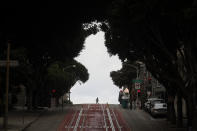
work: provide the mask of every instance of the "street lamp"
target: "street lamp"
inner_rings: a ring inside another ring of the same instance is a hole
[[[69,68],[73,68],[71,67],[75,68],[77,66],[75,65],[70,65],[68,66],[63,68],[63,72],[64,71]]]
[[[137,61],[133,64],[129,64],[125,63],[123,64],[136,69],[136,79],[139,80],[139,76],[141,64],[142,66],[143,64],[141,61]],[[139,95],[138,97],[139,93],[140,90],[137,89],[137,104],[139,100],[138,99]],[[126,61],[125,60],[125,62],[126,62]],[[135,66],[135,64],[136,64],[136,65]],[[135,88],[136,88],[136,87],[135,86]]]

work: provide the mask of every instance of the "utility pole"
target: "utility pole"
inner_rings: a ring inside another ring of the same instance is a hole
[[[8,129],[8,102],[9,104],[8,100],[9,101],[8,97],[9,91],[9,77],[10,67],[15,67],[19,65],[19,62],[16,60],[10,60],[10,41],[8,41],[7,54],[7,59],[5,60],[0,60],[0,67],[6,67],[6,85],[5,89],[4,104],[4,113],[5,111],[4,116],[3,126],[5,130],[3,131],[7,131]]]
[[[10,42],[8,41],[7,55],[7,59],[6,74],[6,91],[5,98],[6,96],[5,101],[5,112],[4,121],[4,125],[5,131],[9,130],[8,129],[8,101],[9,87],[9,73],[10,59]]]

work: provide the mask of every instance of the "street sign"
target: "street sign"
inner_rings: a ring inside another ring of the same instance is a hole
[[[140,83],[135,83],[135,89],[138,89],[136,90],[140,89]]]
[[[19,65],[19,62],[16,60],[10,60],[9,64],[11,68],[12,67],[15,67]],[[6,67],[7,63],[7,60],[0,60],[0,67]]]
[[[140,79],[135,79],[131,82],[136,83],[142,83],[144,81]]]

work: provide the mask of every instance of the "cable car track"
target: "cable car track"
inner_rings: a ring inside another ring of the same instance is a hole
[[[74,111],[72,111],[65,116],[65,119],[60,126],[57,131],[130,131],[130,128],[128,128],[127,124],[126,124],[121,116],[121,113],[116,109],[111,108],[106,104],[84,104],[79,108]]]

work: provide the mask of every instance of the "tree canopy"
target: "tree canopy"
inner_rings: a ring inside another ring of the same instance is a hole
[[[123,67],[119,70],[118,71],[114,71],[110,72],[110,75],[112,79],[114,84],[120,88],[122,88],[122,86],[131,86],[132,84],[133,79],[136,79],[137,73],[136,68],[134,64],[130,62],[125,62],[124,64],[123,62]]]
[[[78,62],[74,60],[70,62],[58,62],[58,61],[52,64],[48,67],[48,82],[50,83],[46,84],[50,86],[50,90],[55,89],[57,90],[57,94],[59,97],[63,95],[65,93],[69,91],[76,82],[81,82],[85,83],[88,80],[89,76],[87,69],[81,64]]]
[[[0,51],[5,50],[5,46],[8,41],[11,41],[13,49],[14,48],[24,47],[27,52],[26,56],[27,56],[29,63],[33,68],[32,79],[37,82],[42,83],[47,68],[56,61],[66,61],[71,60],[78,55],[83,48],[85,37],[92,33],[96,33],[98,31],[95,26],[85,31],[83,29],[83,24],[97,20],[103,24],[99,27],[105,32],[105,44],[108,49],[108,52],[112,55],[118,54],[119,58],[123,61],[126,59],[133,61],[139,60],[145,63],[148,70],[168,89],[174,87],[178,90],[183,93],[184,98],[193,103],[192,96],[196,90],[197,54],[196,56],[197,43],[196,39],[197,29],[197,0],[185,0],[181,1],[177,0],[172,1],[166,0],[97,0],[93,1],[89,0],[84,0],[82,1],[77,1],[61,2],[57,1],[49,2],[40,2],[21,1],[11,2],[5,1],[0,4],[0,14],[1,18],[0,25],[0,41],[1,47]],[[120,72],[111,72],[112,78],[116,79]],[[77,75],[81,78],[87,79],[83,76]],[[121,82],[115,83],[119,86]],[[59,69],[54,67],[57,71]]]
[[[180,74],[184,72],[180,70],[180,59],[190,59],[190,62],[184,60],[183,65],[186,64],[185,67],[189,71],[195,72],[196,68],[194,63],[196,63],[196,55],[193,50],[196,50],[196,40],[190,41],[195,38],[195,32],[192,28],[196,27],[193,21],[196,21],[196,10],[194,1],[189,1],[182,3],[177,1],[178,5],[176,8],[173,8],[174,3],[167,1],[137,1],[133,0],[129,1],[118,1],[118,0],[112,4],[111,9],[109,21],[109,28],[106,34],[106,46],[108,47],[108,51],[112,54],[118,54],[122,60],[127,59],[134,61],[135,60],[139,60],[143,61],[146,65],[149,71],[158,79],[165,84],[163,80],[167,80],[170,83],[176,83],[183,91],[186,82]],[[184,33],[191,34],[190,37]],[[187,76],[187,72],[186,74],[183,76]],[[189,63],[190,67],[188,65]]]
[[[197,70],[196,66],[197,60],[196,58],[197,56],[195,52],[197,48],[196,34],[197,34],[196,26],[197,10],[196,6],[197,2],[195,0],[191,0],[187,1],[185,0],[181,2],[177,0],[173,1],[159,0],[139,1],[135,0],[116,0],[111,6],[111,8],[109,12],[110,16],[108,20],[109,27],[106,31],[106,43],[105,43],[108,48],[108,52],[114,55],[118,54],[120,59],[123,61],[126,59],[133,61],[139,60],[145,63],[147,68],[152,74],[158,80],[166,87],[169,94],[175,89],[179,96],[180,94],[189,102],[188,106],[189,124],[192,124],[191,119],[193,111],[192,106],[195,98],[190,96],[194,96],[196,92],[196,75],[194,75]]]

